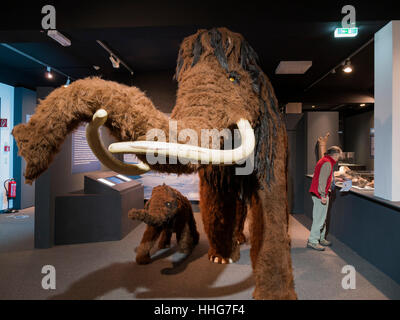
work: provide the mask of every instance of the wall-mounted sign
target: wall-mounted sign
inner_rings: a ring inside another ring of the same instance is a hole
[[[356,27],[354,28],[336,28],[334,35],[336,38],[345,37],[356,37],[358,34],[358,28]]]
[[[7,119],[1,118],[0,119],[0,127],[7,127]]]
[[[87,142],[86,137],[86,129],[84,125],[78,128],[77,130],[72,133],[72,151],[71,168],[72,174],[100,170],[101,166],[99,160],[95,156],[91,150]]]

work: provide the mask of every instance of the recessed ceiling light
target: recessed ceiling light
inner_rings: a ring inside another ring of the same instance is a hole
[[[304,74],[312,65],[312,61],[281,61],[276,69],[275,74]]]

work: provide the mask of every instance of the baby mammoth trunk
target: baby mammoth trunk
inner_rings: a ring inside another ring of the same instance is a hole
[[[42,100],[28,123],[16,125],[12,132],[19,150],[19,154],[25,158],[27,164],[25,173],[26,183],[30,183],[48,168],[54,157],[60,150],[62,144],[68,134],[78,127],[81,122],[87,122],[91,121],[96,111],[101,108],[107,111],[108,115],[107,121],[104,125],[109,128],[113,136],[120,141],[126,141],[142,139],[146,136],[146,132],[152,128],[156,127],[168,132],[168,120],[166,116],[157,110],[149,99],[139,89],[96,78],[87,78],[73,82],[70,86],[57,88],[46,98]],[[124,173],[144,173],[134,169],[130,171],[128,170]]]
[[[174,216],[162,215],[157,216],[155,215],[151,215],[148,210],[144,209],[131,209],[128,213],[129,218],[141,221],[148,225],[156,227],[160,227],[164,225],[169,222],[172,218]]]

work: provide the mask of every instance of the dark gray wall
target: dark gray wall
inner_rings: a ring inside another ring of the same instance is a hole
[[[83,190],[84,178],[85,173],[71,174],[71,168],[72,146],[72,136],[70,133],[66,138],[59,153],[55,157],[52,163],[46,172],[36,180],[35,201],[35,248],[47,248],[52,246],[54,242],[54,213],[55,197],[79,190]],[[106,147],[111,143],[115,141],[109,134],[107,129],[102,128],[102,139]],[[38,98],[42,99],[48,95],[54,88],[42,88],[37,88],[37,94]],[[103,166],[102,166],[102,170],[110,170]]]
[[[288,195],[289,209],[291,213],[303,213],[304,203],[304,177],[306,169],[305,166],[306,162],[305,141],[305,119],[304,114],[286,114],[286,126],[288,137]]]
[[[176,99],[177,83],[173,78],[174,74],[174,71],[161,71],[157,72],[150,72],[142,74],[138,74],[134,75],[133,85],[139,88],[147,94],[157,108],[163,112],[167,113],[171,112],[175,104]]]
[[[17,182],[17,198],[14,204],[17,209],[23,209],[34,205],[34,198],[35,182],[31,185],[25,184],[25,179],[23,175],[26,167],[26,163],[24,159],[16,154],[18,151],[15,143],[14,152],[14,176]],[[22,87],[16,87],[14,91],[14,125],[22,123],[26,123],[26,116],[33,114],[36,107],[36,92]]]
[[[355,152],[355,162],[358,164],[365,165],[368,170],[374,170],[374,159],[370,155],[370,128],[374,128],[374,113],[375,112],[372,111],[344,118],[344,151]]]
[[[317,160],[316,150],[317,140],[320,136],[324,136],[328,132],[330,132],[330,136],[328,140],[327,147],[337,145],[341,147],[340,142],[338,131],[339,131],[339,112],[306,112],[306,149],[307,173],[312,174],[314,170]]]

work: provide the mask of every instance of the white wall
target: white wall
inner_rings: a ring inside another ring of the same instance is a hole
[[[400,150],[399,146],[400,138],[400,21],[392,21],[375,34],[375,118],[374,122],[375,128],[375,195],[391,201],[400,201]]]
[[[8,123],[7,124],[7,128],[0,128],[0,196],[0,209],[4,209],[7,208],[7,200],[5,192],[3,185],[5,180],[12,177],[13,169],[13,161],[12,157],[13,151],[13,138],[11,133],[13,126],[14,112],[14,87],[0,83],[0,96],[1,102],[0,111],[1,115],[0,118],[6,118]],[[4,152],[4,146],[6,145],[10,146],[10,152]]]

